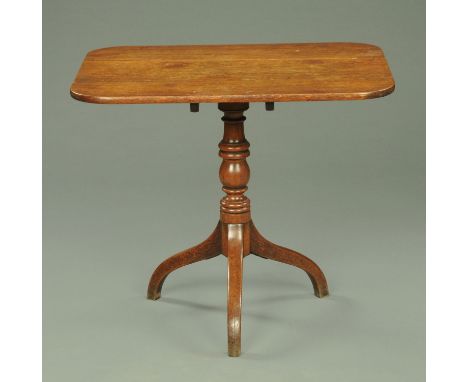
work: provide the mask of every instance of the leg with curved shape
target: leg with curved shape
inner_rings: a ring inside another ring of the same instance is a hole
[[[241,351],[241,318],[242,296],[242,270],[244,254],[247,252],[244,244],[245,242],[245,235],[244,229],[249,230],[248,224],[223,224],[222,242],[223,248],[223,253],[228,257],[228,296],[227,319],[228,343],[228,355],[232,357],[236,357],[240,355]]]
[[[167,276],[175,270],[184,266],[200,261],[218,256],[222,252],[221,243],[221,223],[219,222],[212,234],[203,242],[193,247],[183,251],[167,259],[160,264],[153,273],[148,286],[147,299],[156,300],[160,298],[162,286]]]
[[[288,264],[304,270],[308,275],[313,285],[315,295],[320,298],[329,295],[326,278],[317,264],[307,257],[288,248],[282,247],[270,242],[260,234],[252,222],[251,221],[250,229],[251,239],[250,250],[252,254],[265,258]]]

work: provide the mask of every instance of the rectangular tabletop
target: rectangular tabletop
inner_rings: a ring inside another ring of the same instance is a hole
[[[70,89],[72,97],[85,102],[115,104],[234,102],[273,102],[296,101],[351,100],[367,99],[385,96],[394,90],[394,82],[382,50],[374,45],[355,43],[299,43],[295,44],[200,45],[178,46],[121,46],[93,50],[87,54]]]

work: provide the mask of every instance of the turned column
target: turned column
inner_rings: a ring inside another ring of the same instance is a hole
[[[246,139],[244,133],[244,122],[246,118],[243,114],[249,107],[249,103],[220,103],[218,108],[225,113],[222,118],[224,125],[224,133],[223,138],[219,144],[219,156],[223,159],[219,171],[219,177],[223,187],[223,191],[227,194],[222,199],[220,203],[220,210],[221,222],[229,224],[242,223],[246,223],[251,220],[250,209],[250,200],[245,194],[250,176],[250,170],[246,158],[250,155],[249,148],[250,144]]]

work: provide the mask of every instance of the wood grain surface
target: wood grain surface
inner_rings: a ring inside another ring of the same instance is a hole
[[[91,51],[86,56],[70,89],[72,97],[83,102],[115,104],[179,103],[209,103],[309,101],[340,100],[358,100],[385,96],[394,90],[394,82],[382,50],[374,45],[355,43],[298,43],[294,44],[200,45],[178,46],[125,46],[105,48]]]

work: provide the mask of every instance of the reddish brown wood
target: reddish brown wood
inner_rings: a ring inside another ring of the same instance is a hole
[[[269,259],[294,266],[305,271],[309,277],[313,285],[315,295],[320,298],[329,295],[327,282],[323,273],[317,264],[307,257],[297,252],[287,248],[279,246],[270,242],[260,234],[253,223],[254,222],[250,222],[251,227],[250,232],[251,237],[250,248],[250,252],[263,258]]]
[[[219,155],[222,159],[219,175],[223,191],[227,194],[220,200],[220,222],[210,237],[201,244],[167,259],[154,272],[148,287],[148,299],[159,299],[162,285],[166,277],[173,271],[185,265],[213,257],[221,253],[227,257],[228,267],[227,331],[228,335],[228,355],[234,357],[239,356],[241,352],[242,278],[243,258],[251,253],[264,258],[270,259],[295,266],[305,271],[311,279],[316,297],[323,297],[329,294],[325,277],[319,267],[310,259],[296,252],[269,242],[258,232],[251,219],[250,210],[250,201],[245,194],[250,175],[250,171],[247,161],[250,145],[244,135],[244,113],[249,107],[249,103],[220,103],[219,108],[223,113],[224,131],[223,138],[219,144]]]
[[[144,46],[123,46],[100,49],[89,52],[85,58],[71,88],[71,96],[82,101],[96,103],[140,104],[144,103],[269,102],[367,99],[385,96],[394,90],[394,82],[382,50],[373,44],[341,43],[248,44],[238,45]]]
[[[241,349],[242,273],[243,258],[251,253],[261,257],[292,265],[306,272],[313,283],[315,295],[322,298],[328,294],[327,282],[322,271],[312,260],[296,252],[269,242],[256,229],[251,219],[250,200],[245,194],[250,175],[247,158],[250,154],[249,144],[244,135],[244,111],[248,109],[250,102],[265,102],[266,110],[274,110],[274,102],[296,101],[357,100],[381,97],[391,93],[395,85],[382,50],[374,45],[354,43],[302,43],[294,44],[205,45],[179,46],[126,46],[98,49],[88,53],[70,89],[71,97],[85,102],[119,104],[164,103],[190,103],[191,112],[198,112],[200,102],[216,102],[223,113],[224,134],[219,146],[219,155],[222,159],[219,175],[225,194],[220,203],[220,221],[211,236],[200,244],[173,256],[161,263],[153,273],[148,286],[148,299],[159,299],[164,281],[171,272],[186,265],[222,254],[228,259],[228,299],[227,303],[228,351],[229,356],[239,356]]]
[[[250,154],[249,149],[250,143],[245,139],[244,130],[244,124],[245,118],[243,114],[249,107],[248,103],[221,103],[218,108],[225,113],[222,119],[224,123],[224,131],[223,138],[219,144],[219,155],[222,159],[219,175],[226,196],[220,201],[220,214],[222,223],[222,244],[223,254],[228,258],[228,294],[227,311],[228,355],[234,357],[240,356],[241,351],[241,321],[242,299],[242,269],[243,257],[250,253],[250,201],[245,195],[250,175],[250,170],[246,159]]]
[[[241,320],[242,298],[242,276],[243,258],[248,252],[248,246],[245,245],[247,232],[250,228],[248,224],[228,224],[222,223],[222,239],[223,253],[227,256],[228,262],[228,290],[227,313],[228,352],[228,356],[236,357],[240,355],[241,351]]]
[[[249,103],[233,103],[229,104],[221,103],[218,108],[225,113],[222,119],[224,122],[224,133],[223,138],[219,145],[220,150],[218,155],[223,159],[219,171],[219,177],[223,186],[223,190],[227,195],[221,200],[220,213],[222,222],[227,223],[246,223],[250,221],[250,200],[244,194],[247,190],[247,186],[250,176],[250,170],[246,159],[250,154],[249,148],[250,144],[245,138],[244,131],[244,124],[245,118],[243,114],[249,107]]]
[[[148,299],[156,300],[160,298],[162,286],[165,280],[169,274],[179,268],[199,261],[209,259],[217,256],[222,253],[221,242],[221,233],[220,229],[221,223],[219,222],[212,234],[203,242],[195,246],[181,252],[167,259],[158,266],[153,273],[148,286],[147,295]]]

